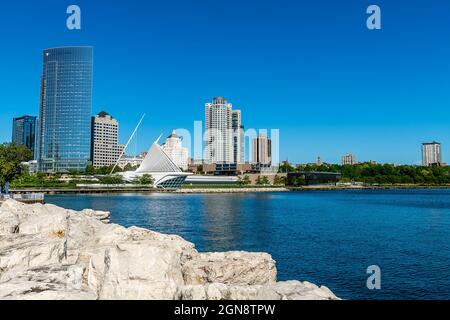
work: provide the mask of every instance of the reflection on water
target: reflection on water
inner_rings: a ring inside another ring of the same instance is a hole
[[[389,191],[343,191],[265,194],[190,194],[108,195],[48,196],[47,201],[61,206],[78,210],[86,208],[112,211],[112,222],[128,227],[134,225],[169,234],[177,234],[194,243],[200,251],[217,251],[240,250],[270,252],[277,262],[280,280],[299,279],[326,285],[344,299],[404,298],[409,299],[450,299],[450,194],[449,190],[417,190]],[[369,291],[365,286],[367,278],[366,268],[374,263],[382,268],[382,291]]]

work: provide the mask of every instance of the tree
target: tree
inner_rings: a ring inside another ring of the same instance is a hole
[[[151,175],[147,174],[142,175],[144,176],[138,177],[132,181],[136,184],[143,185],[153,185],[154,183],[154,179]]]
[[[94,175],[96,172],[96,168],[95,170],[94,166],[90,165],[88,165],[85,170],[85,173],[88,175]]]
[[[264,176],[259,176],[256,182],[257,185],[260,186],[265,186],[270,185],[270,181],[269,181],[268,177]]]
[[[127,163],[123,169],[123,171],[135,171],[138,167],[131,165],[133,164],[128,163],[128,165]]]
[[[281,177],[283,176],[276,175],[274,179],[274,185],[286,185],[286,177]]]
[[[286,162],[283,162],[279,167],[279,173],[286,173],[295,172],[296,170],[297,169],[290,164]]]
[[[21,145],[13,144],[5,144],[0,145],[0,187],[2,190],[6,183],[7,182],[11,182],[20,175],[23,169],[21,163],[28,161],[32,159],[32,152],[26,147]]]
[[[123,184],[124,182],[123,178],[120,176],[106,176],[101,178],[101,183],[104,184],[112,185],[119,184]]]
[[[238,182],[239,185],[242,186],[246,186],[251,184],[251,181],[249,176],[247,175],[243,176],[245,177],[239,177]]]

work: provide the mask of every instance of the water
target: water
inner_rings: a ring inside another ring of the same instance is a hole
[[[207,194],[93,195],[47,196],[47,202],[77,210],[88,208],[112,211],[112,222],[127,226],[140,226],[164,233],[177,234],[194,243],[200,251],[217,251],[240,250],[269,252],[277,262],[280,280],[297,279],[327,286],[343,299],[450,299],[450,190],[389,190],[385,191],[326,191],[291,193],[251,194]],[[371,265],[379,265],[382,271],[382,288],[378,291],[371,291],[366,288],[367,267]]]

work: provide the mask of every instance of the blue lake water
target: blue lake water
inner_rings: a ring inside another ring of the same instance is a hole
[[[225,251],[234,250],[261,251],[270,253],[277,262],[279,280],[296,279],[326,285],[340,297],[346,299],[450,299],[450,190],[385,190],[379,191],[324,191],[258,194],[194,194],[190,195],[172,194],[126,195],[85,195],[47,196],[46,202],[78,210],[85,208],[112,211],[112,222],[128,227],[134,225],[169,234],[177,234],[194,243],[199,251]],[[366,286],[368,275],[366,271],[369,265],[378,265],[381,269],[381,290],[371,291]]]

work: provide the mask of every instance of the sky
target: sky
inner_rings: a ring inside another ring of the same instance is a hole
[[[204,121],[204,105],[216,96],[223,96],[243,113],[243,121],[246,128],[280,130],[280,157],[295,163],[314,162],[319,155],[324,162],[339,163],[342,155],[352,151],[360,161],[374,160],[379,162],[417,164],[421,158],[421,143],[436,140],[442,143],[444,161],[450,162],[450,2],[439,0],[308,0],[147,0],[70,0],[19,0],[0,2],[0,142],[11,140],[12,118],[25,114],[38,115],[43,48],[78,45],[92,45],[95,51],[94,68],[93,114],[105,110],[120,121],[120,141],[126,143],[143,112],[148,115],[127,153],[145,151],[160,134],[169,135],[173,129],[182,128],[193,130],[194,121]],[[82,29],[69,31],[66,26],[66,8],[72,4],[79,5],[82,15]],[[373,3],[381,8],[382,30],[370,30],[366,27],[367,7]]]

